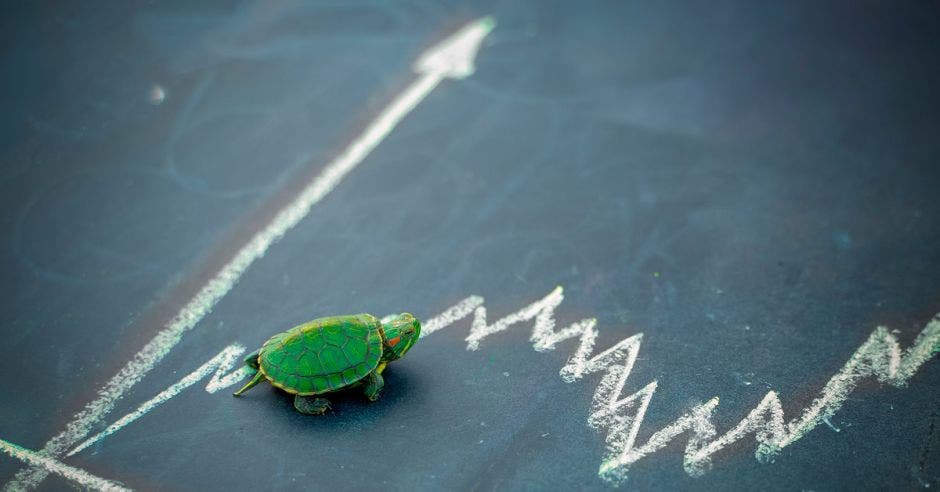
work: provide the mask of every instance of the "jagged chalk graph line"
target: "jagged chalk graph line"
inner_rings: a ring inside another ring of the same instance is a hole
[[[776,392],[770,391],[740,423],[719,438],[711,417],[720,400],[716,396],[656,433],[643,446],[635,447],[636,438],[658,384],[655,380],[628,396],[620,397],[637,358],[643,334],[639,333],[626,338],[600,353],[592,356],[597,333],[594,319],[581,320],[555,333],[554,311],[563,299],[562,289],[558,287],[542,299],[491,324],[486,323],[486,311],[481,299],[475,310],[470,334],[467,338],[468,350],[477,350],[483,338],[507,329],[510,325],[534,319],[531,339],[535,350],[550,350],[559,342],[580,335],[579,346],[559,374],[565,382],[572,382],[589,373],[606,371],[595,391],[588,423],[592,427],[607,431],[608,454],[600,464],[599,477],[616,485],[626,480],[631,464],[664,447],[683,432],[691,432],[684,459],[684,470],[694,477],[705,473],[714,453],[753,433],[758,444],[755,455],[759,461],[770,461],[779,450],[795,442],[837,412],[861,379],[871,377],[897,387],[904,387],[917,370],[940,350],[940,314],[929,322],[907,350],[902,350],[895,335],[883,327],[877,327],[865,343],[860,346],[841,370],[831,378],[811,405],[805,409],[801,417],[785,425],[781,401]]]
[[[781,400],[772,390],[736,425],[719,437],[713,418],[720,399],[715,397],[691,410],[652,435],[644,444],[636,446],[636,438],[659,383],[652,381],[634,393],[621,398],[640,351],[643,333],[634,334],[595,354],[595,342],[599,333],[594,318],[581,320],[556,331],[555,312],[564,299],[563,288],[557,287],[545,297],[492,323],[488,323],[484,297],[475,295],[469,296],[424,323],[422,338],[448,327],[472,315],[470,331],[466,339],[468,350],[480,350],[483,339],[521,323],[532,322],[531,342],[534,350],[543,352],[555,349],[558,343],[577,338],[578,346],[558,373],[563,380],[571,384],[589,374],[604,373],[594,392],[587,422],[590,427],[606,432],[607,453],[598,470],[600,478],[614,485],[626,481],[631,464],[660,450],[682,434],[689,433],[683,461],[684,470],[691,476],[700,476],[710,468],[712,455],[753,433],[757,444],[755,455],[760,462],[770,462],[778,451],[800,439],[839,410],[859,381],[871,377],[897,387],[903,387],[922,365],[940,351],[940,315],[929,322],[907,350],[902,350],[895,335],[883,327],[878,327],[822,389],[820,394],[798,418],[786,424]],[[117,422],[71,451],[71,455],[110,435],[197,382],[213,374],[205,390],[212,393],[240,382],[249,372],[243,367],[228,374],[245,348],[233,343],[201,367]]]
[[[877,327],[837,374],[831,378],[814,401],[799,418],[785,424],[781,401],[776,392],[770,391],[740,423],[719,438],[711,416],[720,401],[716,396],[656,433],[643,446],[635,447],[636,438],[658,384],[655,380],[626,397],[620,398],[637,358],[643,334],[639,333],[626,338],[600,353],[592,356],[597,333],[594,319],[583,320],[555,332],[554,311],[563,299],[562,289],[558,287],[542,299],[491,324],[486,323],[486,310],[480,297],[467,339],[469,351],[478,349],[483,338],[507,329],[510,325],[534,319],[531,338],[535,351],[550,350],[556,343],[580,335],[579,346],[559,374],[565,382],[572,382],[589,373],[606,371],[595,391],[588,423],[592,427],[607,431],[608,454],[600,464],[599,477],[616,485],[626,480],[631,464],[664,447],[683,432],[691,432],[684,459],[684,470],[694,477],[705,473],[714,453],[753,433],[758,444],[755,457],[762,462],[770,461],[779,450],[797,441],[838,411],[860,380],[870,377],[897,387],[904,387],[917,370],[940,350],[940,314],[929,322],[907,350],[902,350],[895,335],[883,327]]]

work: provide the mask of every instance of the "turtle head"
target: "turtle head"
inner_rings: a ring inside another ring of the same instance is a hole
[[[409,313],[402,313],[389,320],[382,323],[382,334],[385,357],[388,360],[395,360],[404,356],[407,351],[411,348],[418,339],[420,335],[420,323],[414,316]]]

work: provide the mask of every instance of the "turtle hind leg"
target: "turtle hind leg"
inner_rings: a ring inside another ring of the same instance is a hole
[[[314,396],[309,396],[295,395],[294,402],[294,406],[296,410],[302,413],[310,415],[322,415],[331,409],[330,401],[325,398]]]
[[[260,348],[251,353],[246,356],[244,360],[245,364],[249,367],[255,370],[259,370],[260,365],[259,362]]]
[[[233,394],[233,396],[239,396],[246,391],[250,389],[256,385],[264,379],[264,374],[259,370],[250,381],[244,386]]]
[[[234,393],[233,396],[238,396],[259,383],[263,379],[263,375],[260,371],[259,357],[260,349],[258,349],[246,356],[244,360],[245,364],[250,368],[257,371],[253,378],[243,387]]]

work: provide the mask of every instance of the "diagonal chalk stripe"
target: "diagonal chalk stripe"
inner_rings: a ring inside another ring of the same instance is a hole
[[[234,344],[227,347],[200,367],[150,400],[141,405],[137,410],[126,415],[101,432],[87,439],[70,451],[66,456],[70,457],[109,436],[115,432],[135,421],[150,411],[174,397],[187,388],[214,373],[206,388],[211,393],[228,386],[236,383],[250,373],[245,366],[226,376],[226,372],[239,362],[238,357],[245,351],[244,347],[238,344]]]
[[[105,491],[127,491],[132,490],[115,482],[92,475],[80,469],[66,465],[52,458],[40,454],[4,440],[0,439],[0,451],[5,453],[28,464],[42,468],[48,472],[57,474],[86,488]]]

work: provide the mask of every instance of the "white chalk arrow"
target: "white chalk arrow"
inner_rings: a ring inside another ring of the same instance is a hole
[[[434,74],[457,79],[461,79],[473,74],[475,70],[474,60],[483,40],[495,26],[495,20],[491,17],[486,17],[469,24],[424,53],[414,64],[414,70],[419,73]]]
[[[161,361],[180,340],[183,334],[201,321],[234,286],[252,263],[264,255],[270,246],[307,216],[312,207],[332,191],[351,171],[381,143],[390,132],[446,78],[461,79],[474,73],[474,60],[483,40],[495,26],[495,20],[488,16],[470,23],[422,54],[412,68],[421,75],[382,110],[361,135],[354,139],[339,156],[325,166],[321,173],[309,182],[294,199],[280,210],[272,221],[255,233],[237,252],[157,334],[113,377],[98,392],[99,396],[78,413],[62,432],[49,440],[40,452],[45,456],[59,456],[88,435],[92,429],[111,410],[118,399]],[[35,486],[47,476],[47,470],[35,467],[19,471],[12,482],[6,483],[6,490],[21,490]]]

